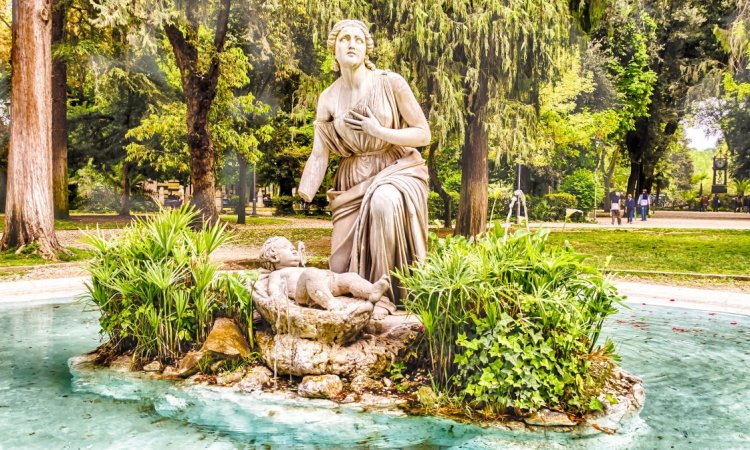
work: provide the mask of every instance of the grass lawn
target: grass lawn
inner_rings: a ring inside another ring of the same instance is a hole
[[[34,252],[34,248],[31,247],[16,255],[15,250],[0,251],[0,267],[7,267],[28,266],[50,264],[64,262],[84,261],[93,257],[93,252],[88,250],[84,250],[70,247],[66,249],[70,252],[70,254],[60,253],[58,261],[50,261],[42,258]]]
[[[55,230],[65,230],[94,229],[98,226],[101,229],[115,229],[122,228],[129,224],[137,216],[129,217],[122,217],[115,214],[80,214],[72,213],[68,219],[55,219]],[[0,232],[4,229],[5,215],[0,213]]]
[[[612,256],[608,267],[612,269],[717,274],[750,275],[750,231],[738,230],[654,229],[635,230],[567,230],[563,232],[553,231],[550,235],[550,242],[560,244],[567,240],[576,251],[590,255],[597,266],[604,267],[608,256]]]

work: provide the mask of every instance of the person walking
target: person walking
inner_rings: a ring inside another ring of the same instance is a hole
[[[642,193],[639,197],[638,202],[640,208],[641,216],[641,221],[646,221],[647,217],[648,209],[650,205],[650,198],[648,193],[646,189],[643,189]]]
[[[633,197],[632,194],[628,194],[625,203],[627,218],[627,223],[632,224],[634,219],[635,212],[636,206],[636,201]]]
[[[709,204],[709,200],[708,196],[705,195],[700,198],[700,211],[702,212],[706,212],[708,209]]]
[[[611,224],[614,225],[616,220],[618,225],[621,225],[621,206],[622,202],[620,192],[616,192],[611,196],[610,201]]]
[[[719,207],[721,203],[720,199],[719,199],[718,195],[714,194],[714,196],[712,200],[712,204],[713,212],[718,212]]]

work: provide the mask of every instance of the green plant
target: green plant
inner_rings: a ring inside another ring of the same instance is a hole
[[[138,220],[124,230],[122,235],[108,241],[99,234],[86,234],[86,241],[94,248],[95,256],[87,268],[91,275],[87,296],[101,311],[100,323],[103,331],[109,338],[110,344],[117,354],[132,350],[136,359],[156,358],[166,363],[172,362],[188,350],[204,341],[216,315],[232,316],[252,332],[252,303],[247,292],[239,288],[245,279],[237,275],[215,276],[218,267],[209,261],[210,254],[229,238],[222,224],[205,225],[196,232],[189,227],[199,213],[191,206],[186,205],[174,210],[166,210],[145,220]]]
[[[566,216],[566,210],[570,209],[574,209],[578,207],[578,201],[574,195],[564,192],[559,192],[545,195],[545,198],[550,208],[552,220],[565,220]]]
[[[294,210],[294,206],[295,198],[291,196],[279,196],[272,199],[272,204],[275,208],[274,215],[278,216],[291,215],[295,214]]]
[[[589,371],[591,355],[603,352],[596,345],[604,319],[616,311],[615,307],[622,299],[611,284],[595,268],[583,263],[585,256],[566,249],[547,245],[548,231],[535,233],[517,232],[504,245],[501,227],[496,227],[489,235],[474,241],[459,237],[432,240],[430,253],[425,261],[412,267],[409,275],[397,274],[410,292],[405,309],[421,318],[425,333],[419,347],[431,366],[436,388],[447,394],[467,399],[471,407],[500,412],[507,408],[523,411],[535,410],[543,406],[576,412],[587,410],[591,396],[596,394],[603,380]],[[611,354],[611,346],[604,345],[605,353]]]
[[[536,196],[527,196],[527,204],[530,220],[539,221],[544,222],[554,220],[554,212],[545,198]]]
[[[559,190],[562,192],[572,194],[577,200],[577,208],[587,212],[595,208],[601,201],[604,197],[604,188],[599,184],[595,185],[594,175],[591,171],[584,169],[578,169],[567,176],[562,180]],[[595,196],[595,190],[597,195]]]

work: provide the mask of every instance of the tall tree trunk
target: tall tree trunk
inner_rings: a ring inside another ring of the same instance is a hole
[[[237,224],[246,224],[245,215],[245,208],[247,201],[247,177],[248,165],[244,156],[238,153],[237,156],[239,164],[239,180],[237,214]]]
[[[465,139],[462,160],[462,175],[459,206],[456,227],[453,234],[469,237],[485,232],[487,218],[488,198],[488,137],[480,114],[476,114],[470,118],[465,134]]]
[[[52,58],[52,141],[53,191],[54,213],[56,218],[69,218],[68,196],[67,131],[67,69],[65,61],[61,58]],[[64,29],[66,13],[64,0],[54,0],[52,15],[51,41],[52,47],[64,42]]]
[[[165,33],[170,41],[181,76],[182,85],[187,107],[186,119],[187,129],[187,140],[190,156],[190,163],[193,192],[191,201],[200,211],[202,220],[208,222],[218,221],[219,216],[215,201],[215,185],[216,153],[208,127],[208,115],[216,94],[216,89],[220,72],[220,62],[219,53],[223,52],[227,34],[231,0],[221,0],[221,8],[217,18],[214,36],[214,51],[206,68],[199,67],[199,54],[198,37],[199,21],[195,15],[199,9],[197,0],[189,0],[184,3],[187,21],[184,27],[185,32],[176,24],[165,25]]]
[[[130,175],[131,165],[128,161],[124,161],[121,170],[121,202],[119,214],[121,216],[130,216],[130,194],[131,190]]]
[[[7,173],[5,167],[0,167],[0,214],[5,212],[6,199],[7,193]]]
[[[438,142],[433,142],[430,146],[427,162],[429,177],[429,181],[432,188],[441,198],[444,206],[443,211],[443,222],[445,228],[452,228],[452,198],[448,192],[444,188],[443,184],[438,175],[435,165],[435,153],[438,146]]]
[[[0,245],[3,249],[24,247],[37,242],[39,253],[46,258],[55,258],[62,249],[55,236],[52,187],[51,117],[52,113],[51,90],[51,6],[49,0],[13,0],[12,6],[11,89],[11,107],[10,148],[8,158],[8,176],[10,181],[7,198],[4,235]]]

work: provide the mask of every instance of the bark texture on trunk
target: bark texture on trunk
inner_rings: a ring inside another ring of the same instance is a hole
[[[11,106],[10,149],[8,157],[8,191],[2,249],[21,248],[37,242],[39,254],[47,258],[55,258],[62,249],[55,235],[52,188],[51,101],[51,5],[49,0],[13,0],[12,9],[13,14],[11,60],[12,71],[11,88]]]
[[[52,58],[52,137],[53,191],[54,213],[56,218],[69,218],[68,191],[68,167],[67,160],[68,156],[67,141],[67,69],[65,61],[60,58]],[[58,44],[64,42],[64,30],[66,10],[64,0],[54,0],[52,16],[51,42],[53,47]]]
[[[238,154],[239,170],[238,202],[237,209],[237,224],[245,224],[246,220],[245,208],[247,201],[247,175],[248,165],[244,156]]]
[[[215,176],[217,155],[208,128],[208,117],[211,106],[215,98],[220,69],[219,53],[223,52],[227,34],[231,0],[221,0],[214,37],[214,53],[206,69],[199,68],[198,32],[199,24],[195,13],[199,11],[197,0],[190,0],[185,3],[185,10],[188,21],[184,32],[175,24],[165,25],[165,32],[171,44],[181,76],[181,80],[187,108],[186,120],[187,128],[187,140],[190,156],[190,163],[193,192],[191,202],[199,209],[203,221],[212,222],[218,220],[219,216],[215,201]]]
[[[435,165],[435,153],[438,146],[438,142],[433,142],[430,146],[427,162],[430,186],[441,198],[444,206],[443,211],[443,222],[445,228],[452,228],[452,198],[448,192],[445,189],[438,175]]]
[[[488,138],[480,116],[476,115],[470,119],[466,130],[462,161],[462,176],[459,207],[456,226],[454,234],[468,237],[475,236],[484,232],[486,228],[488,196],[487,188],[488,184]]]

